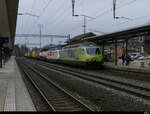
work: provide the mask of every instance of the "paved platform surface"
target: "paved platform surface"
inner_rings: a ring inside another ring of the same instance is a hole
[[[150,66],[143,66],[145,67],[141,66],[141,65],[140,61],[139,64],[134,64],[134,62],[130,62],[129,65],[126,66],[125,63],[123,66],[122,64],[122,60],[118,60],[117,66],[116,64],[115,66],[115,62],[105,62],[104,65],[106,68],[116,69],[121,70],[132,71],[137,72],[150,73]]]
[[[30,96],[23,81],[19,70],[15,60],[15,57],[11,57],[11,59],[4,65],[2,69],[0,69],[0,111],[36,111],[35,107],[34,106]]]

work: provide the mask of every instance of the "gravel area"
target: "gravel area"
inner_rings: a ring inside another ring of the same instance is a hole
[[[106,111],[150,111],[150,102],[141,98],[130,95],[124,92],[118,91],[105,86],[87,81],[75,77],[51,70],[51,71],[46,72],[49,74],[49,77],[56,81],[60,84],[67,87],[70,90],[78,93],[79,95],[84,97],[90,99],[88,100],[94,102],[101,110]]]
[[[28,90],[33,102],[35,106],[37,111],[49,111],[49,106],[48,108],[46,103],[45,105],[45,102],[41,96],[37,91],[36,89],[30,81],[24,74],[20,69],[22,76],[22,78]]]
[[[80,71],[79,72],[81,71],[88,74],[96,75],[100,77],[107,78],[105,79],[110,79],[118,81],[132,84],[137,85],[143,87],[150,88],[150,82],[149,84],[150,79],[150,75],[146,74],[142,74],[141,72],[141,74],[137,73],[122,71],[113,70],[112,68],[112,70],[108,69],[110,70],[106,69],[84,69],[80,67],[79,68],[75,67],[71,67],[71,68],[66,65],[61,65],[61,66],[66,68],[73,69],[76,71]]]
[[[100,112],[102,111],[101,107],[98,106],[94,104],[90,101],[89,101],[88,97],[84,97],[80,95],[76,92],[71,90],[71,89],[66,86],[65,86],[61,83],[57,83],[59,82],[55,80],[48,76],[47,77],[53,81],[55,83],[64,89],[76,98],[78,99],[90,107],[94,110]]]
[[[27,86],[27,88],[30,94],[34,104],[38,112],[39,111],[49,111],[47,106],[44,102],[44,100],[42,99],[40,94],[38,93],[37,92],[35,88],[27,77],[23,74],[22,75],[22,76],[26,86]],[[101,111],[101,109],[95,105],[91,103],[88,99],[86,99],[75,92],[72,91],[67,89],[67,88],[64,87],[64,89],[77,98],[83,102],[96,111],[99,111],[97,112]],[[60,87],[62,85],[60,85],[56,82]]]
[[[101,77],[105,79],[110,79],[116,81],[125,83],[138,86],[150,89],[150,85],[149,80],[150,82],[150,76],[145,74],[140,74],[128,72],[119,71],[107,70],[106,69],[104,70],[105,69],[93,70],[81,69],[75,68],[75,71],[77,71],[89,74],[96,76]],[[69,67],[64,66],[67,68]]]
[[[111,88],[104,86],[100,84],[95,83],[88,81],[86,81],[82,79],[56,71],[52,70],[48,70],[47,73],[49,77],[50,78],[58,83],[67,89],[79,98],[82,98],[86,101],[84,102],[89,102],[89,105],[91,102],[91,106],[99,111],[150,111],[150,101],[134,96],[121,91],[115,90]],[[116,79],[114,73],[112,77],[112,75],[108,75],[107,77],[113,78]],[[107,74],[100,73],[98,70],[100,76],[106,76],[106,75]],[[117,78],[122,81],[125,80],[126,82],[130,82],[128,80],[120,78],[121,79]],[[132,80],[131,83],[139,84],[138,82],[134,82],[137,80]],[[149,87],[146,82],[145,84],[141,85],[141,86],[145,85],[148,87]],[[95,71],[94,72],[95,74]]]

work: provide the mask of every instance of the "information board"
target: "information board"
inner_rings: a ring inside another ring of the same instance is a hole
[[[9,43],[9,38],[1,37],[0,38],[0,43]]]

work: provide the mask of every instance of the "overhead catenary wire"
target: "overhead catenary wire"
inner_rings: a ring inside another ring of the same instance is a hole
[[[96,16],[95,17],[95,18],[88,20],[87,19],[87,23],[88,25],[91,21],[92,22],[100,17],[102,17],[111,12],[112,12],[112,8],[109,10],[105,11],[102,13]],[[127,2],[119,6],[118,4],[118,8],[117,6],[116,10],[122,8],[131,4],[135,2],[136,1],[138,0],[133,0],[129,2]],[[71,30],[74,30],[79,27],[79,25],[78,25],[72,29]],[[69,31],[71,32],[73,31]],[[81,27],[82,26],[80,26],[80,27]]]
[[[49,0],[48,2],[42,10],[40,14],[39,13],[39,18],[36,20],[31,28],[32,29],[31,33],[34,29],[34,27],[35,27],[42,16],[42,14],[43,16],[45,12],[48,7],[53,0]]]
[[[45,7],[43,8],[43,11],[41,12],[40,17],[42,16],[42,14],[44,13],[47,7],[49,6],[49,5],[52,2],[52,0],[49,0],[48,3],[45,5]],[[77,1],[77,4],[81,4],[83,2],[83,0]],[[34,29],[36,25],[35,23],[33,25],[34,27],[31,28],[32,29],[32,32]],[[37,22],[39,19],[36,21],[35,22]],[[89,21],[87,21],[87,24],[90,20]],[[79,5],[78,6],[79,7]],[[91,20],[93,20],[91,19]],[[97,18],[97,17],[96,18]],[[29,31],[30,31],[30,30]]]
[[[85,0],[79,0],[76,2],[77,6],[76,4],[76,9],[79,9],[77,8],[82,7],[82,4],[80,7],[80,4],[85,3]],[[64,19],[61,21],[59,22],[64,22],[65,19]],[[76,12],[74,13],[78,14],[78,12]],[[67,33],[65,34],[69,34],[71,33]],[[61,33],[64,34],[64,32]],[[74,18],[73,16],[72,18]]]
[[[25,26],[23,30],[25,34],[27,23],[28,23],[28,19],[26,19],[25,22]],[[32,10],[35,4],[35,0],[33,0],[31,7],[30,13],[31,11],[32,13]]]
[[[60,17],[61,19],[64,14],[64,11],[67,9],[64,10],[65,7],[66,9],[66,4],[63,4],[66,2],[62,2],[57,8],[55,12],[57,12],[57,14],[54,16],[53,17],[49,16],[42,24],[45,24],[46,22],[46,25],[49,25],[49,23],[53,23],[53,24],[57,22],[56,19],[57,21],[59,17],[60,20]],[[61,6],[61,7],[60,8],[60,6]],[[63,10],[62,11],[62,9],[63,9]],[[60,12],[58,12],[58,11],[59,11]],[[66,13],[66,12],[65,11],[65,13]]]
[[[30,13],[31,12],[32,15],[34,9],[37,2],[37,0],[34,0],[32,6]],[[29,31],[29,29],[27,29],[27,34]],[[30,21],[32,17],[29,17]],[[28,26],[30,24],[28,23],[26,26]],[[27,21],[28,21],[28,20],[27,19]]]
[[[95,19],[92,19],[87,22],[88,23],[99,18],[100,17],[101,17],[113,11],[113,8],[111,8],[111,9],[104,12],[96,16]],[[133,0],[131,1],[126,3],[120,6],[118,4],[118,7],[116,7],[116,10],[122,8],[131,4],[137,1],[138,0]]]
[[[61,17],[62,21],[61,19],[59,22],[60,23],[61,21],[61,23],[64,22],[65,18],[63,19],[62,17],[69,17],[66,15],[70,12],[66,13],[66,12],[61,15],[58,16]],[[81,4],[84,0],[78,0],[77,3],[77,4]],[[56,23],[52,25],[54,26],[55,25],[59,23],[57,21],[57,23],[55,22]],[[66,10],[67,12],[67,7]],[[50,22],[52,23],[54,22]],[[56,25],[55,27],[57,27]],[[62,7],[63,7],[63,6],[62,5]],[[79,6],[78,5],[78,7],[79,7]],[[68,6],[68,8],[69,8],[69,7]],[[54,27],[52,27],[52,28],[53,28]]]
[[[40,18],[45,17],[43,16],[50,18],[52,18],[52,21],[48,19],[49,23],[48,24],[46,23],[47,30],[49,30],[48,27],[49,25],[50,31],[53,31],[54,32],[56,27],[60,27],[56,25],[59,25],[64,22],[64,23],[68,24],[66,23],[67,21],[65,20],[67,16],[68,19],[67,14],[68,14],[67,11],[64,11],[61,16],[59,19],[58,16],[60,16],[61,11],[62,13],[64,9],[64,7],[63,9],[62,7],[62,10],[60,9],[59,8],[60,12],[56,13],[57,15],[58,13],[57,17],[52,17],[45,16],[48,13],[45,11],[46,12],[44,16],[42,15]],[[95,25],[97,21],[100,21],[98,20],[102,17],[106,18],[104,16],[112,12],[112,7],[107,14],[107,12],[106,12],[107,10],[101,13],[98,15],[96,14],[99,14],[94,12],[96,15],[95,19],[96,17],[96,19],[87,20],[87,24],[90,24],[88,23],[93,22]],[[66,29],[64,29],[63,28],[62,33],[64,32],[68,32],[69,34],[70,30],[72,33],[71,29],[75,30],[76,28],[76,27],[80,29],[82,25],[80,25],[84,23],[82,22],[77,23],[79,22],[75,23],[71,23],[74,25],[73,27],[65,26]],[[121,0],[120,1],[117,7],[118,9],[121,8],[122,8],[135,2],[136,1],[138,0],[127,1],[124,1],[122,2],[121,1]],[[115,24],[112,24],[112,28],[113,26],[120,26],[126,23],[131,22],[127,20],[125,22],[121,22],[121,25],[119,22],[121,21],[116,21]],[[42,21],[44,22],[46,20],[41,19],[43,20],[40,19],[39,18],[38,22],[42,23]],[[85,4],[85,0],[79,0],[78,1],[78,3],[82,2],[80,3],[82,3],[84,1]],[[103,27],[111,28],[111,27],[109,27],[106,23]],[[77,7],[81,7],[79,5],[83,8],[82,5],[82,4],[81,4],[78,4]],[[45,0],[45,8],[48,2],[48,0],[47,1]],[[31,29],[37,30],[37,28],[33,27]],[[133,18],[135,22],[137,17],[134,18],[133,16]],[[29,30],[28,28],[29,32],[31,32],[30,29]],[[90,27],[90,26],[92,23],[88,26]],[[93,28],[93,29],[97,29],[95,28],[97,27]],[[33,22],[32,24],[34,25]],[[121,2],[121,5],[120,3],[120,2]],[[66,5],[65,3],[64,5]],[[103,22],[102,20],[101,22]],[[109,25],[111,26],[111,24]],[[62,28],[61,26],[60,28]],[[120,0],[117,0],[118,1]],[[63,4],[62,6],[63,7]],[[43,9],[44,11],[44,8]],[[102,14],[103,13],[105,14]],[[100,15],[101,14],[103,15]],[[51,29],[52,28],[54,29]]]
[[[25,25],[23,33],[27,33],[28,31],[27,32],[28,28],[26,31],[26,26],[28,26],[29,25],[28,20],[29,19],[27,19],[25,23]],[[33,0],[31,7],[31,11],[30,9],[31,14],[32,14],[34,7],[36,3],[36,0]],[[24,39],[26,43],[27,38],[25,37]],[[30,19],[32,18],[30,17],[28,18]]]
[[[59,28],[59,25],[63,25],[63,24],[66,19],[66,16],[67,18],[70,12],[67,12],[68,8],[70,7],[68,3],[68,7],[65,6],[65,9],[61,11],[64,12],[66,13],[64,13],[60,16],[61,15],[57,16],[61,18],[60,19],[54,23],[52,22],[50,22],[54,24],[52,26],[51,24],[51,29],[55,30],[56,27]],[[47,25],[49,25],[48,23]]]
[[[38,20],[34,21],[34,25],[36,21],[37,22],[38,21],[40,17],[44,12],[48,6],[48,4],[51,3],[49,2],[53,0],[49,0],[48,3],[47,5],[46,3],[46,5],[43,9],[40,15],[39,16]],[[32,13],[34,8],[36,4],[36,1],[38,0],[34,0],[32,3],[31,11],[30,12]],[[31,30],[29,29],[28,29],[27,28],[27,32],[23,32],[28,34]],[[27,23],[24,25],[28,26],[28,24]],[[26,22],[28,22],[29,19],[27,19]],[[33,26],[30,28],[33,30],[32,28]]]
[[[85,2],[85,0],[78,0],[76,3],[76,7],[74,8],[78,9],[82,8],[83,4],[81,4]],[[75,11],[75,15],[80,13],[82,11],[79,12]]]
[[[129,21],[126,21],[116,24],[102,28],[105,29],[109,29],[117,26],[122,25],[126,23],[130,22],[132,21],[127,20]],[[145,18],[150,17],[150,13],[149,15],[146,15],[133,18],[133,21],[141,20]]]

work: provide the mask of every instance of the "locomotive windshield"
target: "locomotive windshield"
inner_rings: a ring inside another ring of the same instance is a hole
[[[87,54],[91,54],[89,55],[94,54],[100,54],[100,49],[98,48],[87,48]]]

